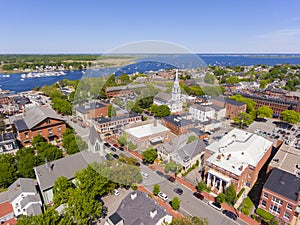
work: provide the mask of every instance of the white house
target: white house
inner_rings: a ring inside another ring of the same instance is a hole
[[[194,104],[189,107],[189,113],[193,116],[191,117],[202,122],[210,120],[215,118],[215,109],[209,106],[205,106],[198,104]]]
[[[10,187],[9,185],[8,191],[9,199],[14,211],[15,216],[24,215],[28,216],[31,215],[38,215],[42,213],[41,206],[42,208],[42,202],[36,188],[36,185],[34,180],[29,178],[18,178]]]

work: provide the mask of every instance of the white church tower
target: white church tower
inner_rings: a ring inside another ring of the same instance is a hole
[[[174,112],[178,112],[182,111],[182,106],[181,93],[180,84],[179,86],[178,70],[176,70],[176,72],[174,84],[172,91],[171,106],[171,111]]]

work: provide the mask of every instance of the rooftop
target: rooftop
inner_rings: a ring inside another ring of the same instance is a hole
[[[13,214],[13,208],[10,202],[8,201],[0,203],[0,218],[1,218],[11,213]]]
[[[211,163],[230,172],[239,176],[246,168],[249,165],[256,167],[258,163],[272,145],[272,142],[256,134],[254,134],[241,130],[235,128],[218,141],[216,141],[206,147],[206,149],[215,153],[207,159],[207,162]]]
[[[125,197],[121,203],[117,211],[117,213],[124,221],[124,225],[141,224],[149,225],[153,225],[157,224],[159,220],[168,215],[165,209],[158,204],[152,199],[147,196],[147,194],[139,191],[135,191]],[[151,219],[150,212],[155,216]]]
[[[295,176],[295,175],[284,171],[277,168],[274,168],[268,178],[265,184],[264,183],[264,188],[266,188],[287,198],[293,201],[298,201],[298,198],[300,190],[300,178]]]
[[[137,138],[141,138],[156,134],[160,134],[160,133],[169,131],[169,129],[159,123],[156,124],[156,127],[153,123],[149,123],[151,124],[148,124],[131,128],[125,130],[125,132],[126,132],[131,135]]]
[[[233,100],[229,99],[230,98],[225,98],[226,105],[227,104],[238,106],[242,106],[247,104],[246,103]]]
[[[18,178],[14,183],[9,186],[8,190],[8,194],[10,202],[11,202],[17,198],[21,193],[37,193],[36,187],[35,186],[35,182],[33,179],[27,178]]]
[[[173,115],[169,116],[163,117],[163,120],[167,121],[175,125],[175,126],[182,127],[187,126],[191,124],[193,124],[193,122],[189,120],[187,120],[179,116],[175,115]]]
[[[187,144],[180,148],[177,152],[177,154],[180,158],[183,161],[187,159],[191,159],[198,155],[202,152],[205,151],[206,145],[203,141],[204,140],[199,139]]]
[[[11,132],[7,133],[0,133],[0,142],[11,140],[14,140],[15,138],[14,134]]]
[[[41,191],[43,191],[52,188],[56,179],[62,176],[66,177],[68,179],[73,179],[76,172],[81,170],[87,168],[88,164],[95,162],[101,162],[104,160],[98,153],[94,153],[86,151],[82,151],[65,157],[54,161],[50,163],[49,168],[45,164],[35,167],[34,168],[36,177],[40,187]]]
[[[295,167],[295,165],[299,163],[300,161],[300,150],[298,150],[295,148],[294,147],[283,144],[282,144],[273,158],[274,159],[270,162],[269,166],[275,168],[275,167],[285,171],[287,172],[294,173]]]
[[[205,112],[214,111],[214,109],[212,107],[208,106],[206,106],[198,104],[194,104],[189,107],[191,107]]]
[[[89,103],[89,104],[76,107],[76,110],[84,114],[88,113],[91,110],[93,110],[101,108],[108,106],[107,105],[97,102],[91,102],[93,103]]]
[[[107,86],[106,91],[116,91],[127,90],[137,88],[146,88],[146,85],[144,84],[132,84],[134,85],[120,86],[108,87]]]
[[[113,118],[101,117],[95,118],[95,121],[100,124],[107,123],[107,122],[111,122],[125,119],[130,118],[136,117],[139,116],[141,117],[142,116],[136,113],[131,113],[128,115],[121,116],[111,117]]]
[[[171,100],[172,97],[170,93],[159,92],[157,95],[155,95],[154,99],[156,99],[162,102],[163,102],[167,103],[170,99]]]

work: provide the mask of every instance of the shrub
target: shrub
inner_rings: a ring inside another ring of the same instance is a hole
[[[153,188],[153,193],[156,197],[160,191],[160,186],[157,184],[155,184]]]
[[[226,198],[225,194],[221,193],[216,197],[216,201],[221,204],[221,203],[225,202]]]
[[[137,190],[138,187],[136,186],[138,185],[132,184],[131,187],[133,190]]]
[[[174,197],[171,202],[171,205],[174,210],[178,210],[179,209],[181,200],[177,197]]]
[[[263,218],[267,220],[272,220],[274,217],[272,214],[260,208],[256,209],[256,214],[257,214]]]
[[[248,197],[244,199],[241,207],[241,210],[244,214],[249,215],[250,215],[250,213],[254,205],[250,198]]]
[[[237,199],[240,198],[240,197],[243,193],[245,190],[245,188],[240,189],[242,190],[237,194]]]

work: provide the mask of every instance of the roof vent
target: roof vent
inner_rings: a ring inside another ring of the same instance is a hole
[[[137,193],[135,192],[131,194],[131,200],[132,200],[136,199],[137,195]]]

